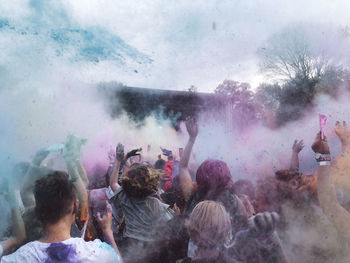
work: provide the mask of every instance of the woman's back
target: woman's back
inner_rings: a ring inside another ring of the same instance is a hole
[[[164,237],[159,232],[161,227],[166,225],[169,220],[173,218],[174,212],[169,207],[169,206],[163,203],[158,199],[154,197],[138,198],[130,197],[124,192],[121,186],[116,192],[113,202],[116,209],[121,208],[125,217],[125,221],[126,227],[124,235],[126,237],[132,238],[143,241],[162,241]]]

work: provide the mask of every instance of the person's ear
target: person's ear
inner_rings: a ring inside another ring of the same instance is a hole
[[[73,214],[77,214],[79,207],[79,201],[80,200],[76,199],[73,204]]]

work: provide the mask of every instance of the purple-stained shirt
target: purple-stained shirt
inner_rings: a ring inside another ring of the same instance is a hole
[[[1,259],[1,263],[18,262],[43,262],[48,263],[65,262],[69,263],[88,262],[122,262],[120,257],[111,246],[106,243],[102,242],[98,239],[88,242],[85,241],[81,238],[71,238],[64,241],[55,243],[45,243],[37,241],[30,242],[19,248],[15,253],[5,256]]]

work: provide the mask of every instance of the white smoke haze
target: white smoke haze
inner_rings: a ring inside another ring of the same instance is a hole
[[[225,78],[248,82],[257,87],[262,77],[258,71],[255,51],[262,46],[267,38],[291,24],[300,23],[307,29],[310,24],[321,25],[320,28],[330,25],[344,29],[350,23],[347,14],[350,9],[348,1],[340,1],[333,3],[325,0],[321,1],[271,1],[224,1],[175,1],[154,1],[147,3],[140,1],[89,1],[89,6],[83,1],[44,1],[20,1],[2,2],[0,9],[5,11],[1,15],[14,21],[23,21],[27,23],[28,18],[40,25],[43,19],[45,23],[59,27],[70,25],[81,28],[102,28],[120,37],[129,44],[146,54],[153,60],[153,64],[144,68],[137,67],[138,73],[128,72],[119,69],[121,74],[116,75],[117,68],[103,66],[106,62],[91,67],[85,64],[83,71],[89,70],[90,74],[96,73],[92,79],[99,81],[99,76],[120,81],[128,85],[157,88],[186,89],[193,85],[204,91],[210,91]],[[35,13],[34,4],[46,12],[40,12],[41,17]],[[328,43],[333,37],[326,37]],[[213,31],[213,21],[217,27]],[[208,76],[204,80],[201,76]]]
[[[104,1],[90,1],[88,7],[82,7],[84,1],[66,1],[65,6],[70,11],[72,18],[81,25],[99,25],[107,28],[152,57],[155,61],[149,71],[150,75],[142,81],[142,86],[160,88],[185,89],[192,85],[206,91],[210,91],[225,78],[248,82],[258,86],[260,78],[256,65],[258,61],[254,53],[261,46],[267,38],[291,24],[300,23],[306,28],[311,24],[334,25],[338,27],[344,27],[350,23],[347,13],[350,9],[349,3],[345,1],[332,2],[314,0],[305,2],[300,0],[294,1],[273,0],[263,1],[216,1],[212,0],[206,1],[153,1],[149,3],[135,0],[126,2]],[[138,86],[138,80],[134,79],[131,85]],[[216,30],[211,29],[214,21],[216,25]],[[204,80],[201,76],[208,76]]]
[[[221,121],[207,120],[201,120],[200,125],[200,132],[195,147],[196,156],[199,163],[208,158],[215,158],[223,160],[227,162],[232,170],[232,174],[235,179],[256,179],[264,175],[273,175],[276,170],[289,168],[289,163],[292,152],[292,146],[295,139],[299,140],[303,139],[306,146],[300,154],[300,161],[301,171],[306,174],[311,174],[316,166],[311,148],[311,146],[319,129],[318,113],[325,113],[328,117],[327,134],[332,153],[334,157],[340,153],[341,147],[340,143],[333,131],[336,121],[341,120],[350,120],[349,94],[344,92],[343,96],[339,100],[335,100],[325,95],[319,96],[316,100],[316,108],[310,112],[303,118],[297,121],[291,122],[285,126],[276,130],[272,130],[259,124],[250,128],[249,130],[239,131],[239,127],[230,133],[226,132],[224,126]]]
[[[159,120],[151,116],[146,119],[143,126],[139,127],[124,114],[113,120],[105,108],[106,101],[99,95],[97,87],[100,82],[119,81],[126,85],[162,89],[184,90],[194,85],[201,91],[213,91],[217,85],[225,79],[247,81],[255,87],[265,78],[258,72],[256,50],[263,46],[266,40],[284,28],[297,24],[303,30],[312,51],[331,59],[333,64],[349,66],[349,36],[345,26],[349,23],[350,2],[344,0],[336,4],[326,1],[204,1],[151,1],[88,1],[30,1],[0,1],[0,123],[0,170],[2,178],[9,177],[12,165],[19,161],[29,161],[38,149],[64,141],[69,132],[89,140],[83,148],[83,162],[89,172],[98,164],[105,168],[108,163],[107,151],[119,142],[125,143],[127,150],[142,147],[145,160],[155,160],[160,146],[177,152],[178,147],[184,147],[187,140],[186,129],[182,123],[179,133],[173,129],[169,120]],[[194,149],[196,166],[209,157],[225,160],[229,164],[234,180],[246,178],[254,181],[262,176],[271,175],[277,170],[288,168],[294,139],[304,139],[306,147],[300,154],[301,170],[304,174],[311,174],[315,167],[311,145],[319,128],[318,112],[328,115],[328,135],[333,157],[340,153],[340,143],[332,131],[337,120],[350,120],[350,94],[343,92],[337,101],[323,94],[317,97],[314,108],[298,121],[291,122],[279,129],[272,130],[259,124],[247,130],[236,129],[228,133],[221,121],[200,116],[200,131]],[[314,242],[317,238],[305,228],[293,227],[288,231],[295,240],[302,239]],[[0,223],[1,235],[8,225],[6,220],[9,209],[0,198],[0,208],[6,210]],[[56,159],[56,168],[62,168],[60,157],[53,155]],[[148,143],[153,147],[150,153],[146,151]],[[103,52],[93,49],[99,46]],[[294,258],[291,262],[299,261]]]

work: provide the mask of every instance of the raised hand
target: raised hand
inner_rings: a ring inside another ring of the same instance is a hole
[[[125,157],[125,161],[126,160],[133,156],[139,156],[142,154],[140,153],[142,150],[142,148],[138,148],[140,149],[134,149],[127,153]]]
[[[50,152],[45,149],[40,149],[35,155],[32,162],[35,165],[40,166],[40,165],[45,158],[47,157]]]
[[[103,232],[111,231],[112,227],[112,209],[110,204],[106,201],[106,211],[105,215],[101,216],[101,215],[98,211],[97,216],[97,221]]]
[[[261,236],[266,236],[271,234],[275,230],[276,224],[277,224],[279,220],[279,216],[277,213],[273,212],[266,212],[262,213],[259,213],[253,217],[249,218],[248,222],[249,232],[253,235],[258,237]]]
[[[293,152],[298,153],[300,153],[305,146],[303,140],[297,141],[299,140],[295,140],[292,147]]]
[[[63,152],[63,156],[65,160],[75,160],[80,158],[81,146],[85,144],[87,140],[85,139],[78,138],[78,137],[72,134],[71,134],[69,135],[68,135],[64,144]]]
[[[312,149],[315,153],[328,154],[330,153],[329,147],[327,142],[327,138],[325,137],[323,141],[321,138],[321,134],[322,133],[318,132],[314,141],[312,145]]]
[[[124,158],[124,145],[120,143],[119,142],[116,148],[116,158],[118,161],[122,161]]]
[[[186,122],[185,122],[188,133],[191,138],[195,138],[198,134],[198,126],[197,121],[194,117],[190,117],[186,119]]]
[[[116,153],[112,147],[111,147],[109,151],[107,152],[108,156],[108,157],[110,164],[113,164],[115,162],[116,158]]]
[[[339,138],[341,140],[342,144],[348,144],[350,140],[350,132],[348,128],[347,129],[347,124],[344,120],[342,123],[342,125],[338,120],[336,123],[336,127],[334,129],[335,132]]]

